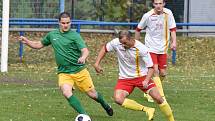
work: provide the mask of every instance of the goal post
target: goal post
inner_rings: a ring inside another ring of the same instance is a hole
[[[63,12],[65,8],[65,1],[67,0],[56,0],[48,1],[28,0],[18,0],[20,1],[14,0],[2,0],[0,3],[1,8],[0,13],[1,18],[0,20],[1,24],[0,26],[2,30],[0,33],[1,33],[0,43],[1,49],[0,57],[1,59],[0,64],[1,68],[1,72],[8,72],[9,65],[10,61],[9,50],[10,47],[9,42],[9,29],[17,29],[17,27],[21,27],[22,29],[22,20],[32,18],[36,19],[34,20],[41,19],[37,23],[43,22],[42,18],[43,19],[47,19],[47,21],[49,21],[48,19],[52,19],[57,17],[59,13],[59,12]],[[24,47],[22,43],[20,43],[20,46],[18,55],[20,59],[20,62],[22,62],[23,51]],[[20,23],[20,25],[15,25],[9,26],[10,24],[14,22],[15,21]],[[36,25],[28,26],[27,24],[26,28],[30,28]],[[50,28],[51,26],[46,25],[45,28]],[[41,30],[43,30],[43,28],[42,27],[38,25]],[[19,32],[24,34],[24,31]]]
[[[1,72],[7,72],[8,70],[8,46],[9,30],[9,6],[10,0],[3,0],[3,4],[2,17],[2,43],[1,47],[2,45],[1,50]]]

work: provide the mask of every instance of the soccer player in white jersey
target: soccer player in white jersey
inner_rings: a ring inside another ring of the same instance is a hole
[[[171,34],[171,49],[176,50],[176,25],[174,17],[170,9],[164,8],[165,4],[165,0],[152,0],[152,1],[154,8],[148,12],[144,14],[136,29],[135,34],[135,38],[136,40],[140,40],[140,32],[142,29],[146,29],[145,42],[145,44],[148,48],[154,64],[154,70],[155,70],[153,79],[161,95],[161,96],[165,98],[161,82],[165,77],[166,76],[167,60],[167,52],[169,44],[170,36],[170,32]],[[148,101],[152,103],[152,101],[149,95],[148,97]]]
[[[156,86],[151,78],[153,75],[154,71],[153,67],[153,63],[147,47],[139,41],[137,40],[131,39],[131,32],[127,31],[128,30],[124,30],[119,32],[119,38],[116,38],[104,45],[100,51],[96,60],[94,67],[97,73],[101,73],[104,71],[103,70],[100,65],[101,60],[103,59],[107,52],[114,51],[118,59],[119,67],[119,76],[114,92],[114,101],[118,104],[126,108],[134,110],[142,111],[146,112],[149,121],[153,119],[153,117],[155,109],[153,108],[148,107],[144,106],[133,100],[127,98],[132,92],[136,86],[137,87],[144,92],[149,94],[158,104],[161,110],[166,117],[167,117],[168,121],[174,121],[174,119],[172,111],[168,103],[161,96]]]

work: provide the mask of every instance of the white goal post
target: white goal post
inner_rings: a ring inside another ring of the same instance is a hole
[[[8,39],[9,35],[8,37],[9,33],[9,6],[10,0],[3,0],[3,4],[2,17],[2,38],[1,47],[2,45],[1,50],[1,72],[7,72],[8,70]]]

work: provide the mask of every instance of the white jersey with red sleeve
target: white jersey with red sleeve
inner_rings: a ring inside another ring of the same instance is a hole
[[[145,44],[149,49],[149,51],[158,54],[163,54],[167,53],[168,48],[169,44],[170,35],[170,31],[176,31],[176,25],[174,17],[170,9],[164,8],[163,11],[163,13],[159,15],[157,14],[155,14],[154,9],[153,9],[148,12],[144,14],[136,29],[136,31],[141,31],[141,30],[146,28],[145,43]]]
[[[148,67],[153,67],[153,63],[147,47],[139,41],[135,39],[135,43],[134,47],[127,49],[124,48],[121,43],[120,43],[118,38],[116,38],[106,44],[106,52],[113,51],[115,51],[116,55],[118,59],[119,67],[119,79],[135,78],[147,75],[148,69]]]

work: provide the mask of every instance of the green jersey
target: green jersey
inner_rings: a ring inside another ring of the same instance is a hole
[[[85,64],[80,64],[79,65],[78,60],[81,56],[81,49],[86,48],[86,45],[84,41],[80,35],[76,32],[72,31],[68,31],[63,33],[58,29],[59,30],[54,30],[50,32],[44,37],[42,41],[41,41],[44,46],[47,46],[51,44],[54,50],[56,62],[58,67],[58,73],[69,73],[73,74],[78,72],[84,69],[85,68]]]

